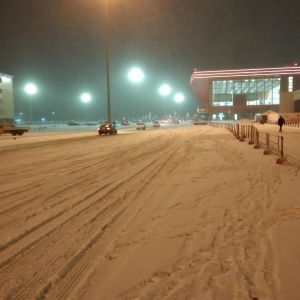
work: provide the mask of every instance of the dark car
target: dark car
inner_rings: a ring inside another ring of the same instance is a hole
[[[126,126],[130,124],[129,121],[124,120],[124,121],[121,122],[122,127],[123,126]]]
[[[66,124],[69,126],[78,126],[83,124],[77,122],[71,121]]]
[[[97,129],[99,134],[99,135],[103,134],[107,135],[108,134],[112,135],[117,134],[117,130],[115,126],[112,124],[101,124],[99,128]]]
[[[146,128],[145,123],[143,122],[138,122],[136,125],[136,130],[145,130]]]
[[[95,122],[86,122],[82,124],[85,125],[90,126],[97,125],[97,123]]]

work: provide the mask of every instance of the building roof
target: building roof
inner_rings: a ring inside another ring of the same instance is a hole
[[[14,76],[10,75],[3,73],[0,72],[0,76],[4,76],[14,78],[12,77]]]
[[[250,77],[265,76],[269,76],[292,75],[299,74],[300,76],[300,67],[296,66],[291,66],[293,67],[288,66],[290,67],[268,68],[246,69],[225,70],[209,71],[199,71],[195,70],[192,75],[191,78],[191,83],[196,79],[222,78],[227,78],[227,77],[231,78],[236,77]]]

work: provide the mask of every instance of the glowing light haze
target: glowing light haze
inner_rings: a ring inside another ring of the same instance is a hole
[[[184,99],[184,95],[181,93],[176,93],[174,97],[174,99],[177,103],[181,103]]]
[[[90,102],[91,98],[90,94],[86,93],[83,93],[81,97],[81,100],[86,103]]]
[[[27,94],[32,95],[36,93],[37,93],[37,88],[34,84],[30,83],[25,86],[25,90]]]
[[[135,67],[136,68],[132,68],[128,73],[128,76],[129,80],[135,83],[139,83],[140,82],[144,79],[144,75],[143,71],[139,68]]]
[[[164,96],[168,96],[171,92],[171,87],[167,84],[162,84],[164,85],[160,86],[159,91],[160,94]]]

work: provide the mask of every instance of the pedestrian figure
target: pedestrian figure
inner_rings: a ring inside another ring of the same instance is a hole
[[[283,133],[282,132],[282,127],[285,123],[285,120],[282,116],[281,114],[280,117],[278,120],[278,124],[280,128],[279,127],[279,132]]]

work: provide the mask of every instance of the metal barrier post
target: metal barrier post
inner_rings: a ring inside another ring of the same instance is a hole
[[[237,131],[236,132],[236,138],[239,139],[240,138],[239,133],[239,124],[236,124]]]
[[[270,137],[269,133],[266,133],[266,146],[267,148],[268,149],[264,150],[263,154],[266,155],[268,155],[272,153],[272,151],[270,149]]]
[[[245,141],[244,136],[245,138],[245,125],[241,125],[241,134],[239,140],[241,142]]]
[[[281,147],[280,151],[281,157],[277,159],[276,163],[278,164],[282,164],[286,162],[286,158],[284,157],[283,156],[283,140],[284,140],[283,136],[279,137],[281,138],[281,145],[280,149]]]
[[[251,126],[252,125],[247,125],[247,138],[250,138]]]
[[[253,145],[254,143],[254,128],[255,128],[252,124],[250,127],[250,141],[248,143],[249,145]]]
[[[259,149],[260,148],[259,139],[259,132],[256,128],[256,144],[254,145],[254,149]]]

